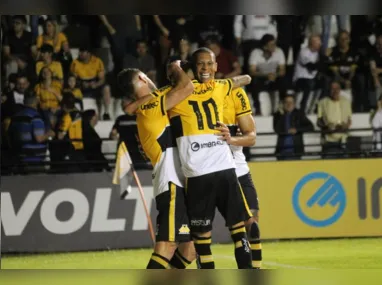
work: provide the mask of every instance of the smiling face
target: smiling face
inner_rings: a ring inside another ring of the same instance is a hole
[[[217,71],[217,65],[215,55],[211,52],[212,53],[205,51],[201,52],[196,55],[195,64],[195,76],[198,80],[200,82],[205,83],[215,78],[215,74]]]

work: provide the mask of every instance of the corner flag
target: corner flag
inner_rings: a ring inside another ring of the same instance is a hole
[[[113,184],[120,185],[120,196],[122,200],[131,192],[132,188],[132,182],[134,178],[133,175],[133,168],[132,161],[129,154],[126,146],[124,142],[121,142],[117,152],[117,157],[115,169],[113,179]]]

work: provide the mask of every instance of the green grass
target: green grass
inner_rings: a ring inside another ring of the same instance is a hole
[[[376,238],[374,239],[346,239],[303,241],[265,242],[263,245],[263,269],[382,269],[382,238]],[[139,249],[137,250],[125,250],[98,252],[52,254],[46,254],[22,256],[3,256],[1,264],[2,269],[144,269],[150,257],[151,253],[151,249]],[[214,245],[212,249],[216,264],[216,268],[221,269],[233,269],[237,267],[233,256],[233,250],[232,245]],[[195,264],[191,264],[190,268],[195,268]]]

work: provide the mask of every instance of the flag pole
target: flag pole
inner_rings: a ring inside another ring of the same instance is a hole
[[[137,185],[138,189],[140,193],[141,198],[144,205],[144,207],[146,214],[148,222],[149,229],[152,241],[153,242],[153,246],[155,246],[155,232],[154,234],[153,226],[150,213],[148,209],[147,203],[145,198],[143,189],[138,176],[137,173],[133,167],[132,169],[133,175]]]

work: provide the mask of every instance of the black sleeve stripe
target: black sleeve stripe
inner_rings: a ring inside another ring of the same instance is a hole
[[[161,112],[164,117],[166,114],[164,107],[164,100],[165,96],[161,96],[160,101]]]
[[[229,89],[227,93],[227,96],[231,93],[232,89],[232,84],[231,80],[227,80],[229,85]]]
[[[152,95],[156,97],[160,96],[154,91],[153,93],[152,91]]]
[[[235,115],[238,116],[243,115],[249,113],[247,114],[252,113],[252,110],[248,110],[237,114]]]

